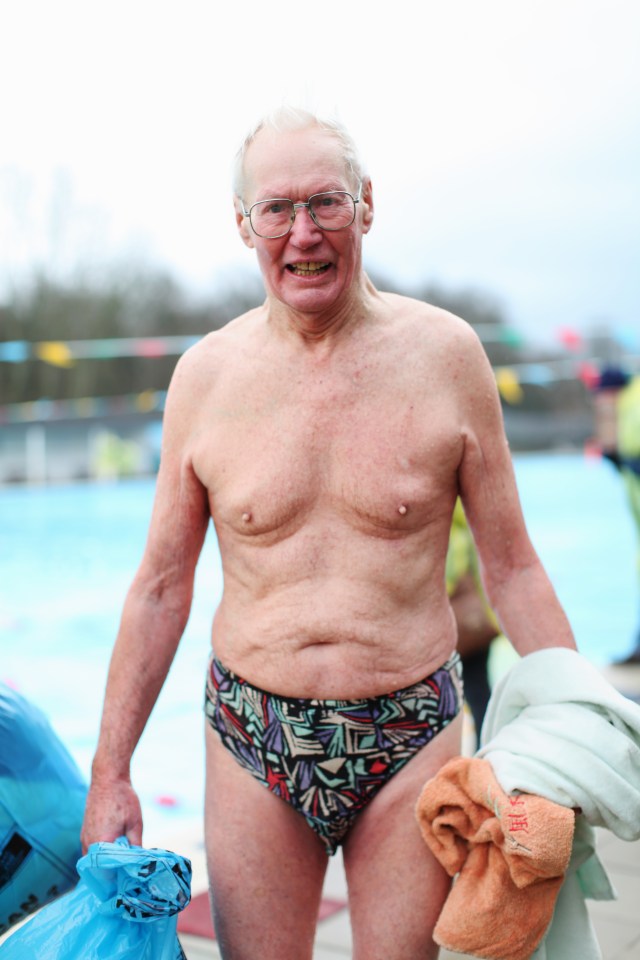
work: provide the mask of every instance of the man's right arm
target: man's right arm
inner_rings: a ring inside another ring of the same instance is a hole
[[[189,424],[193,424],[196,399],[188,378],[189,361],[182,359],[176,370],[168,396],[164,422],[162,454],[153,512],[143,559],[127,595],[109,669],[99,740],[92,767],[92,777],[82,834],[83,847],[100,840],[111,841],[124,834],[134,843],[141,843],[142,823],[139,803],[130,781],[131,758],[165,680],[189,616],[196,564],[205,538],[209,517],[207,492],[196,476],[189,458]]]

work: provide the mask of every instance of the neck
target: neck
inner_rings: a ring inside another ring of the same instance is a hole
[[[340,302],[333,305],[330,310],[319,312],[308,312],[296,311],[277,299],[267,296],[268,322],[283,336],[296,338],[304,345],[312,346],[321,343],[329,344],[350,335],[353,329],[365,321],[373,309],[378,293],[366,274],[362,272],[359,279]]]

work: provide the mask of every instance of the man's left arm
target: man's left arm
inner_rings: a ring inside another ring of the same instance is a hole
[[[458,378],[461,422],[464,439],[464,449],[458,472],[460,494],[480,557],[482,577],[488,599],[500,622],[503,631],[521,656],[545,647],[576,647],[569,622],[526,529],[504,426],[499,397],[492,370],[481,345],[474,333],[468,340],[461,361],[466,375]]]

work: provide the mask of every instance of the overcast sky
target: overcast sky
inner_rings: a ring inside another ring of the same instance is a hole
[[[629,339],[640,327],[640,4],[633,0],[392,0],[326,0],[318,5],[262,0],[166,0],[162,3],[145,0],[0,0],[0,290],[37,264],[62,273],[114,261],[168,266],[184,286],[202,293],[250,268],[253,258],[236,235],[230,196],[230,162],[244,132],[261,113],[285,100],[336,114],[350,127],[361,147],[374,183],[376,222],[365,242],[366,265],[396,283],[478,287],[500,298],[509,319],[532,339],[553,338],[560,328],[588,329],[605,321]]]

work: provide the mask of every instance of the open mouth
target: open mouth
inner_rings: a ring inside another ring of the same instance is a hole
[[[331,265],[329,262],[312,262],[296,263],[287,265],[287,270],[297,276],[304,277],[316,277],[325,273]]]

